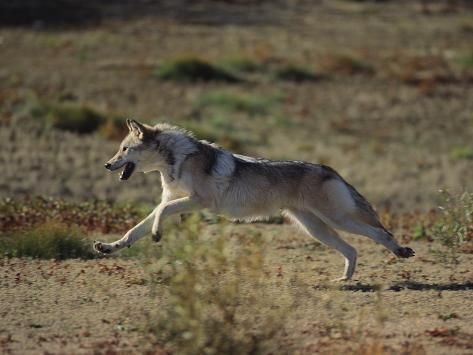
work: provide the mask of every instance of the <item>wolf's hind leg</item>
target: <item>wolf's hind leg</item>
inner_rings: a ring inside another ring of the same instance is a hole
[[[150,232],[153,221],[157,210],[158,210],[159,206],[158,206],[144,219],[139,223],[131,229],[120,239],[114,242],[110,243],[105,243],[97,241],[94,241],[94,249],[101,253],[107,254],[121,249],[125,247],[129,247],[135,242],[140,239],[145,235]]]
[[[291,209],[292,210],[287,211],[289,216],[297,222],[308,234],[317,239],[326,245],[339,251],[345,257],[345,266],[343,276],[339,280],[347,280],[351,279],[355,270],[357,257],[356,249],[342,239],[340,237],[336,231],[311,212]]]
[[[343,220],[335,221],[335,227],[347,232],[365,236],[382,245],[398,257],[407,258],[414,256],[415,254],[414,250],[408,247],[403,247],[393,238],[392,234],[388,231],[379,223],[379,226],[374,226],[370,224],[366,223],[355,217],[346,216]]]

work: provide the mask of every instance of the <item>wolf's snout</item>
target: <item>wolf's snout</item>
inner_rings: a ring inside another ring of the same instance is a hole
[[[104,166],[105,166],[105,168],[110,170],[111,166],[111,164],[110,163],[106,163]]]

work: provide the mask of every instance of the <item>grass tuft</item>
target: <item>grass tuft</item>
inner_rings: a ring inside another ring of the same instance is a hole
[[[458,62],[462,70],[469,70],[473,69],[473,52],[469,52],[471,53],[464,54],[458,58]]]
[[[3,234],[0,238],[0,255],[10,257],[29,257],[45,259],[55,259],[62,260],[72,258],[90,259],[95,256],[92,250],[90,240],[83,238],[84,233],[79,227],[72,227],[56,222],[47,222],[37,228]]]
[[[222,92],[213,92],[200,96],[194,103],[194,108],[198,110],[213,108],[222,109],[226,111],[243,112],[252,116],[257,115],[263,115],[268,113],[273,105],[276,103],[275,99],[244,94],[237,94]]]
[[[415,240],[423,240],[428,238],[429,236],[426,226],[422,223],[418,223],[414,225],[412,233],[412,239]]]
[[[441,190],[441,196],[443,201],[440,207],[442,214],[440,218],[433,227],[432,234],[434,241],[439,241],[440,248],[433,248],[432,252],[443,262],[450,265],[455,266],[459,264],[459,254],[467,244],[473,242],[473,193],[465,192],[458,196],[453,195],[447,191]]]
[[[454,160],[472,160],[473,158],[473,149],[469,146],[461,146],[453,148],[450,152],[450,157]]]
[[[181,58],[173,60],[169,60],[158,67],[154,72],[154,76],[159,79],[182,82],[202,82],[217,81],[231,83],[236,83],[241,81],[241,79],[225,70],[199,58],[188,57],[186,58]]]
[[[43,102],[34,99],[24,103],[25,112],[44,128],[50,128],[82,134],[88,134],[98,132],[103,138],[111,140],[121,140],[128,132],[124,116],[116,114],[107,115],[85,105],[69,103]]]
[[[48,126],[53,128],[82,134],[91,133],[97,130],[100,125],[106,121],[106,117],[100,113],[86,106],[71,104],[40,104],[31,109],[31,113],[34,118],[41,120]]]
[[[162,298],[165,304],[160,307],[157,316],[150,314],[149,327],[161,342],[180,354],[247,354],[261,352],[265,342],[271,340],[283,327],[285,319],[284,315],[287,310],[282,300],[272,301],[263,295],[267,288],[264,267],[264,256],[260,238],[253,236],[250,241],[240,240],[230,246],[231,241],[220,232],[210,235],[203,233],[203,224],[196,214],[189,218],[171,233],[158,258],[160,261],[156,271],[151,273],[151,285],[155,285],[157,293],[166,290]],[[269,317],[265,311],[276,306],[285,312],[272,311]]]

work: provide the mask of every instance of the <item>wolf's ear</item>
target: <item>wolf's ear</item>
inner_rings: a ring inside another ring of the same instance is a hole
[[[132,131],[131,122],[131,120],[130,119],[126,119],[126,124],[129,130]]]
[[[138,136],[139,139],[144,139],[144,138],[146,134],[146,127],[142,124],[135,120],[128,120],[127,118],[127,124],[130,131],[131,132]]]

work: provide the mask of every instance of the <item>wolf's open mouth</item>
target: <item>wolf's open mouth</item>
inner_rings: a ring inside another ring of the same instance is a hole
[[[131,162],[127,162],[129,163],[126,163],[124,169],[120,175],[120,180],[126,180],[131,176],[134,171],[135,167],[135,164]]]

